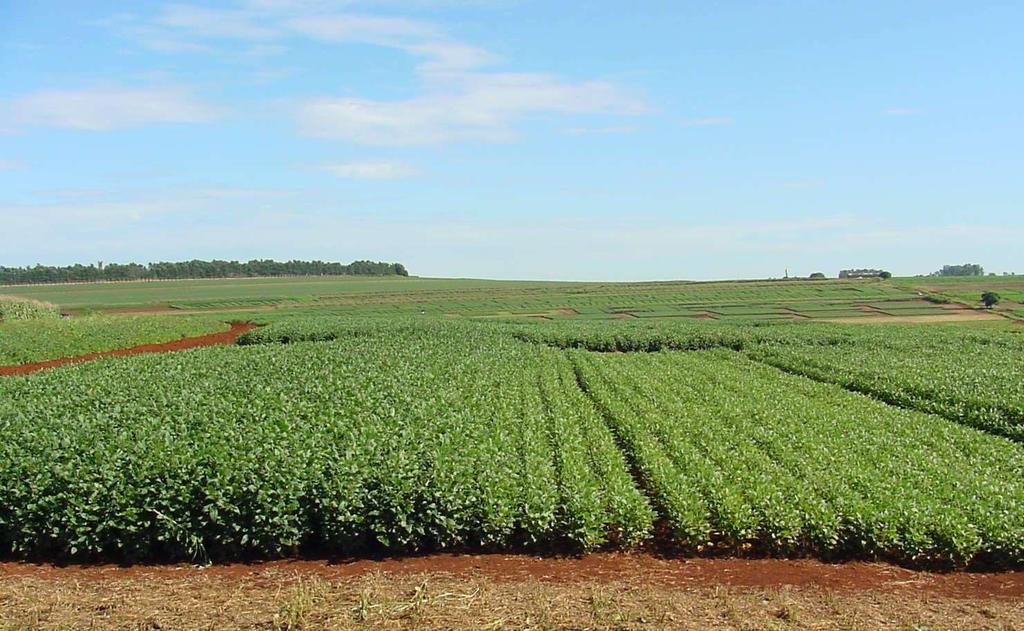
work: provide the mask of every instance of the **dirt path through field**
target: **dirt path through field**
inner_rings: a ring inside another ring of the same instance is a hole
[[[84,362],[107,357],[114,357],[150,353],[171,352],[206,346],[233,344],[240,335],[256,327],[253,323],[231,322],[230,330],[201,336],[183,338],[162,343],[148,344],[127,348],[49,360],[18,365],[0,367],[0,376],[17,375],[23,375],[46,369],[68,364]]]

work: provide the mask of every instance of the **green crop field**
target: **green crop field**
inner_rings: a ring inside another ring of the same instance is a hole
[[[90,316],[75,318],[14,321],[0,324],[0,366],[13,365],[112,350],[146,344],[165,342],[226,330],[228,326],[219,318],[203,315],[164,316],[160,315],[113,315],[109,316]]]
[[[377,318],[277,314],[236,346],[109,360],[0,380],[0,431],[6,438],[0,466],[0,545],[5,556],[82,559],[242,558],[316,552],[348,555],[377,550],[472,549],[577,549],[663,545],[689,553],[720,551],[890,558],[910,562],[1018,564],[1024,562],[1024,457],[1017,426],[1023,345],[1014,325],[951,326],[897,325],[871,327],[790,322],[764,326],[687,320],[558,321],[480,321],[409,317]],[[879,388],[890,383],[898,394],[922,383],[910,400]],[[845,365],[864,369],[850,378]],[[937,354],[957,343],[943,362]]]
[[[948,567],[1024,567],[1024,327],[1008,316],[925,302],[907,282],[771,281],[719,283],[513,283],[467,280],[318,278],[156,282],[23,288],[68,310],[85,309],[93,315],[0,321],[0,366],[226,330],[225,322],[244,319],[260,324],[231,346],[99,360],[0,380],[0,558],[134,561],[247,559],[316,554],[337,556],[433,550],[584,551],[657,547],[675,554],[804,555],[826,558],[875,558]],[[104,309],[179,304],[178,313],[103,314]],[[930,318],[936,312],[939,324],[899,323],[902,315]]]

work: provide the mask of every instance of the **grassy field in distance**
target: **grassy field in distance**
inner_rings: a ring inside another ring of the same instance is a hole
[[[333,276],[329,277],[298,277],[135,281],[111,283],[75,283],[8,286],[3,288],[3,293],[56,303],[66,309],[102,309],[196,303],[215,301],[260,302],[289,301],[309,301],[317,296],[356,293],[375,293],[383,294],[412,291],[494,287],[500,285],[541,285],[545,283],[506,281],[380,277]]]
[[[551,319],[649,319],[678,318],[738,321],[807,320],[879,321],[910,318],[920,321],[984,320],[1015,316],[1024,306],[1024,277],[986,277],[953,280],[922,277],[881,280],[788,280],[623,282],[619,283],[380,277],[286,277],[272,278],[216,279],[19,286],[2,288],[5,293],[52,302],[73,313],[125,310],[203,311],[268,313],[322,312],[343,315],[385,315],[416,314],[477,317],[533,317]],[[991,288],[1005,297],[994,313],[975,308],[981,292]],[[949,303],[939,304],[922,299],[930,295],[944,296]]]
[[[1024,276],[1020,275],[1005,276],[961,277],[932,277],[903,279],[908,283],[922,290],[942,294],[967,303],[977,304],[981,293],[985,291],[994,291],[1000,295],[1003,303],[1016,303],[1018,309],[1024,301]]]

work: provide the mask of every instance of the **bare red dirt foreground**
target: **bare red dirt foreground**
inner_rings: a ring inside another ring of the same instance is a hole
[[[61,567],[21,563],[0,563],[0,628],[291,629],[349,628],[540,629],[879,629],[1024,629],[1024,572],[988,573],[938,573],[914,571],[879,563],[856,562],[833,564],[810,560],[668,559],[645,554],[599,553],[575,559],[490,554],[474,555],[442,554],[392,559],[327,562],[303,560],[209,566],[169,565],[124,567],[106,565]]]
[[[37,371],[69,364],[78,363],[109,357],[126,356],[147,353],[156,353],[171,352],[207,346],[233,344],[240,335],[256,327],[253,323],[232,322],[228,331],[221,332],[200,336],[183,338],[162,343],[148,344],[127,348],[17,365],[0,367],[0,376],[29,374]]]
[[[38,578],[86,581],[183,578],[190,575],[232,580],[292,573],[332,580],[347,579],[377,573],[396,575],[439,573],[454,577],[484,577],[501,582],[531,579],[555,583],[569,583],[582,580],[611,581],[638,577],[649,583],[673,587],[709,586],[766,587],[796,586],[848,591],[914,591],[959,598],[988,597],[1024,600],[1024,571],[994,572],[932,572],[907,569],[885,563],[865,562],[830,563],[809,559],[667,558],[640,553],[590,553],[579,557],[551,557],[493,554],[439,554],[405,557],[331,561],[309,560],[286,560],[246,563],[216,564],[204,567],[184,564],[123,566],[106,564],[61,566],[14,562],[0,563],[0,577],[31,575]]]

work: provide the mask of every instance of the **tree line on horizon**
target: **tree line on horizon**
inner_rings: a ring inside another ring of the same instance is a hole
[[[286,262],[264,259],[245,262],[218,260],[194,260],[178,262],[158,262],[146,264],[131,263],[125,264],[110,263],[78,264],[67,266],[0,267],[0,284],[6,285],[75,282],[223,278],[273,276],[345,276],[352,275],[375,276],[409,276],[404,264],[358,260],[348,264],[336,262],[290,260]]]
[[[933,276],[983,276],[985,272],[981,265],[969,263],[958,265],[945,265],[939,270],[930,274]]]

